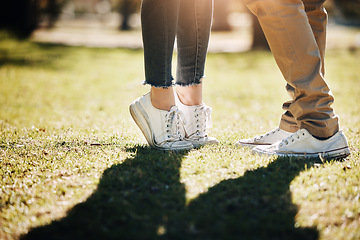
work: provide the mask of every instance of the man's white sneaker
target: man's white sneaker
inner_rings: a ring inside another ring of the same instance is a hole
[[[150,146],[158,149],[165,150],[185,150],[192,149],[193,145],[189,142],[184,140],[181,131],[183,128],[183,119],[182,115],[177,106],[173,106],[170,111],[161,110],[154,107],[151,102],[150,93],[148,93],[143,96],[137,99],[131,104],[129,108],[131,115],[138,126],[144,135],[146,139]]]
[[[279,128],[276,128],[266,133],[256,137],[248,139],[242,139],[237,142],[236,141],[236,146],[240,146],[252,148],[260,145],[264,145],[268,146],[273,144],[278,141],[282,140],[287,137],[293,134],[291,133],[283,130]]]
[[[319,157],[325,159],[333,159],[344,158],[350,154],[350,150],[345,136],[341,130],[334,135],[330,138],[325,140],[319,140],[314,137],[305,129],[301,129],[297,131],[297,132],[286,138],[269,146],[259,146],[255,147],[252,151],[256,153],[268,155],[286,156],[301,157],[310,157],[308,158]]]
[[[208,129],[212,128],[211,115],[211,108],[204,104],[192,106],[188,106],[183,104],[179,99],[177,93],[175,93],[175,100],[176,104],[181,112],[183,112],[185,119],[185,126],[184,124],[185,132],[185,140],[189,141],[196,147],[197,147],[209,144],[217,144],[219,143],[217,139],[208,135]]]

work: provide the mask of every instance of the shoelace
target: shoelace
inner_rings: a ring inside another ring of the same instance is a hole
[[[182,136],[181,135],[180,128],[180,124],[185,124],[185,118],[183,114],[178,108],[174,107],[172,108],[171,108],[170,112],[165,115],[166,119],[165,118],[167,129],[168,137],[167,141],[181,140]]]
[[[271,135],[275,134],[277,132],[281,130],[278,128],[277,129],[270,131],[255,138],[255,140],[260,140],[265,137]]]
[[[195,113],[195,117],[198,118],[196,122],[196,127],[197,131],[195,132],[196,136],[201,137],[207,137],[206,130],[212,127],[212,123],[211,116],[212,109],[208,106],[204,104],[203,105],[197,108],[196,107],[194,111]]]
[[[286,138],[281,141],[279,146],[288,145],[288,144],[296,141],[300,139],[300,137],[305,135],[305,133],[301,131],[298,131]]]

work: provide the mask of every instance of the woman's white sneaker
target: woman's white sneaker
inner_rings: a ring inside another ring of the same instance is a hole
[[[189,142],[184,140],[183,123],[183,117],[177,106],[173,106],[170,111],[161,110],[154,107],[151,102],[150,93],[148,93],[137,99],[131,104],[129,108],[131,115],[145,137],[150,146],[162,150],[185,150],[192,149],[194,146]]]
[[[185,140],[189,141],[196,147],[197,147],[209,144],[217,144],[219,143],[217,139],[208,135],[208,131],[212,126],[211,115],[211,111],[212,111],[210,107],[204,104],[192,106],[188,106],[183,104],[179,99],[177,93],[175,93],[175,100],[176,104],[181,112],[183,112],[185,118],[185,122],[184,126],[185,130]]]
[[[319,157],[323,159],[333,159],[344,158],[350,154],[350,149],[349,149],[347,140],[341,129],[334,135],[330,138],[325,140],[319,140],[314,137],[305,129],[300,129],[295,133],[279,142],[273,144],[269,146],[258,146],[251,150],[255,153],[270,155],[300,157],[308,157],[310,158]]]
[[[239,146],[252,148],[257,146],[262,145],[268,146],[273,144],[284,139],[289,136],[293,134],[291,133],[283,130],[279,128],[276,128],[266,133],[256,137],[247,139],[242,139],[237,142],[236,141],[236,146]]]

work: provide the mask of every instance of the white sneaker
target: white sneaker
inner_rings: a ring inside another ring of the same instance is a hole
[[[209,144],[217,144],[219,143],[217,139],[213,137],[208,136],[207,130],[212,127],[211,116],[211,111],[212,111],[210,107],[204,104],[192,106],[188,106],[183,104],[179,99],[177,93],[175,93],[175,101],[180,111],[184,113],[185,119],[185,123],[184,127],[185,129],[185,140],[190,142],[196,147],[197,147]]]
[[[241,139],[234,145],[252,148],[260,145],[264,145],[268,146],[273,144],[278,141],[282,140],[287,137],[293,134],[291,133],[283,130],[279,128],[276,128],[262,135],[249,139]]]
[[[295,133],[288,137],[269,146],[260,146],[253,148],[252,152],[261,154],[282,156],[305,157],[313,158],[314,157],[319,157],[325,159],[333,159],[344,158],[350,154],[350,150],[345,136],[341,130],[336,133],[335,135],[328,139],[324,140],[319,140],[315,138],[305,129],[300,129]]]
[[[144,135],[146,139],[150,146],[158,149],[165,150],[185,150],[192,149],[193,145],[189,142],[183,140],[183,135],[181,134],[181,130],[183,127],[181,112],[178,110],[177,106],[173,106],[170,111],[162,110],[158,109],[153,106],[151,102],[150,93],[148,93],[143,96],[137,99],[131,104],[129,108],[131,115],[138,126]]]

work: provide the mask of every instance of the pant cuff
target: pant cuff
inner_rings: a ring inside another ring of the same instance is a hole
[[[141,83],[144,85],[150,85],[151,87],[162,88],[166,89],[170,87],[173,87],[174,85],[175,84],[171,82],[170,84],[163,85],[159,85],[151,83],[145,80]]]
[[[299,127],[296,125],[289,123],[287,123],[283,121],[281,121],[279,125],[279,128],[287,132],[294,133],[299,130]]]

